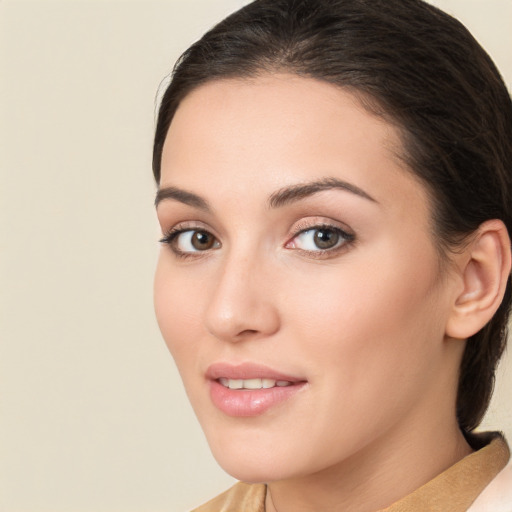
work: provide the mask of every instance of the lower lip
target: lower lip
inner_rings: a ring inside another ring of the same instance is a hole
[[[287,386],[253,390],[234,390],[227,388],[216,381],[210,381],[210,396],[215,406],[226,415],[236,417],[251,417],[261,415],[271,408],[286,401],[295,395],[298,391],[304,387],[305,382],[297,383]]]

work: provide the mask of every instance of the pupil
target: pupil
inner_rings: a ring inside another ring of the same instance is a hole
[[[213,244],[213,237],[210,237],[208,233],[202,232],[195,232],[192,238],[192,244],[195,249],[203,250],[211,248]]]
[[[335,231],[327,229],[317,230],[314,237],[315,244],[318,248],[325,249],[335,246],[338,241],[339,235]]]

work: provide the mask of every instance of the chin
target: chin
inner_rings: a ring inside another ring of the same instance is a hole
[[[258,443],[251,443],[246,439],[244,443],[237,444],[227,440],[222,443],[210,443],[210,447],[213,455],[220,467],[227,473],[238,480],[249,483],[266,483],[274,481],[286,479],[292,477],[297,470],[297,465],[294,461],[294,457],[288,457],[274,449],[269,449],[265,446],[258,446]],[[287,464],[288,459],[291,463]],[[273,442],[272,446],[276,446]]]
[[[302,477],[323,468],[323,461],[311,456],[306,445],[298,446],[286,443],[284,439],[268,439],[265,443],[263,439],[255,439],[251,443],[250,436],[246,436],[243,442],[233,442],[233,438],[224,440],[220,443],[209,441],[212,454],[221,468],[227,473],[236,479],[248,483],[269,483]],[[329,459],[328,464],[333,463]]]
[[[217,462],[223,470],[237,480],[249,483],[267,483],[290,478],[290,474],[275,467],[275,460],[269,460],[262,464],[257,464],[244,460],[240,457],[236,460],[231,460],[227,461],[216,457]]]

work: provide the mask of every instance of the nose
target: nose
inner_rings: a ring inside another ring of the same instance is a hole
[[[278,331],[280,324],[280,319],[274,291],[275,280],[272,280],[268,274],[264,272],[264,263],[256,257],[249,258],[232,256],[218,271],[218,277],[215,281],[205,315],[205,322],[207,330],[218,339],[231,342],[237,342],[248,339],[255,339],[268,337]]]

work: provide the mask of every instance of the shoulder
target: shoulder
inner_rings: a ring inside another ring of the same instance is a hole
[[[265,508],[264,506],[266,493],[266,486],[263,484],[248,484],[239,482],[225,492],[201,506],[191,512],[264,512]]]
[[[512,512],[512,462],[509,462],[507,466],[495,477],[483,491],[468,510],[468,512]]]

